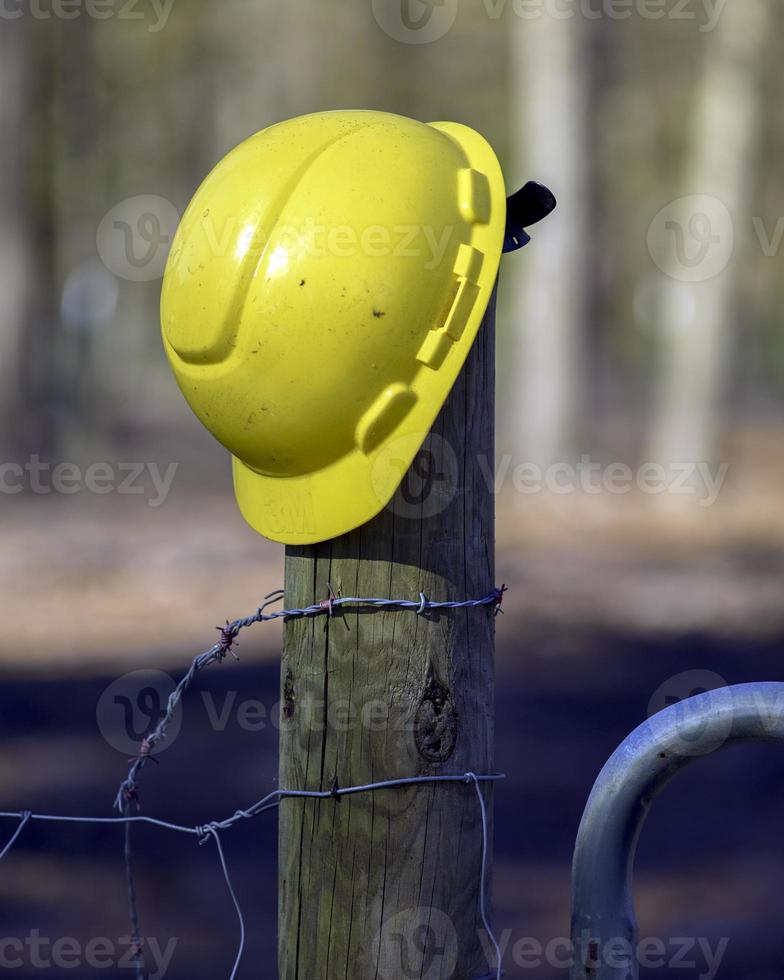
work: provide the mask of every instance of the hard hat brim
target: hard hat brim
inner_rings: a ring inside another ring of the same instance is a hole
[[[266,538],[285,544],[309,544],[338,537],[374,518],[390,501],[427,434],[427,429],[397,436],[369,456],[357,450],[321,470],[297,476],[284,478],[257,473],[233,456],[234,488],[240,511],[247,522]]]

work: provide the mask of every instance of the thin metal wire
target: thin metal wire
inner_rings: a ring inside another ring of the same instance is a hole
[[[447,782],[458,782],[465,783],[476,779],[481,782],[495,782],[505,778],[504,774],[490,774],[478,776],[466,773],[462,775],[425,775],[414,777],[405,777],[347,787],[337,787],[326,791],[278,789],[271,792],[245,810],[238,810],[230,817],[222,821],[216,821],[197,830],[206,830],[213,828],[221,830],[228,829],[240,820],[252,818],[278,806],[282,798],[304,798],[327,799],[360,793],[416,784]]]
[[[26,824],[32,820],[89,824],[123,824],[127,830],[134,823],[145,823],[175,832],[185,833],[198,837],[200,844],[211,838],[215,840],[220,864],[240,925],[240,941],[229,980],[235,980],[245,947],[245,924],[242,910],[232,884],[218,831],[229,828],[242,819],[249,819],[279,806],[281,800],[288,798],[307,798],[324,799],[418,784],[453,782],[474,785],[480,805],[482,832],[482,850],[479,904],[480,917],[496,951],[498,962],[497,972],[488,976],[502,977],[500,948],[488,922],[485,897],[486,881],[486,862],[489,843],[486,808],[480,787],[481,782],[491,783],[504,779],[505,775],[500,773],[478,775],[472,772],[457,775],[427,775],[398,778],[328,790],[305,790],[277,789],[244,810],[237,810],[230,818],[193,827],[175,824],[148,816],[93,817],[41,814],[26,812],[1,811],[0,818],[19,819],[19,825],[0,855],[0,860],[9,852]]]
[[[72,823],[113,824],[119,825],[124,824],[144,823],[170,830],[195,835],[199,831],[195,828],[176,824],[143,815],[120,817],[89,817],[30,813],[28,820]],[[21,812],[15,811],[0,811],[0,818],[9,818],[24,819],[26,811]]]
[[[8,842],[0,853],[0,861],[10,852],[27,823],[32,817],[32,813],[29,811],[24,811],[17,815],[20,819],[19,825]]]
[[[495,949],[496,955],[496,979],[500,980],[502,973],[502,956],[500,948],[488,920],[485,899],[487,854],[488,846],[488,826],[486,806],[481,790],[479,778],[474,773],[470,772],[465,775],[473,782],[479,803],[482,823],[482,849],[479,896],[479,910],[483,925]]]
[[[229,980],[235,980],[244,951],[245,943],[245,926],[243,914],[232,884],[219,835],[214,827],[209,827],[208,832],[215,842],[228,890],[237,914],[240,928],[240,937],[238,950]],[[203,838],[200,843],[204,843],[207,838]]]

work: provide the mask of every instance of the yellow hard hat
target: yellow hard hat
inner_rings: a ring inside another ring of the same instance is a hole
[[[236,147],[211,171],[188,206],[173,242],[163,283],[161,314],[165,348],[179,386],[197,417],[232,454],[235,490],[242,514],[257,531],[276,541],[300,545],[334,537],[367,522],[388,503],[427,434],[463,365],[493,291],[505,238],[506,202],[501,168],[489,144],[473,130],[455,123],[428,124],[375,111],[335,111],[295,118],[262,131]],[[509,248],[521,244],[522,229],[506,237]]]

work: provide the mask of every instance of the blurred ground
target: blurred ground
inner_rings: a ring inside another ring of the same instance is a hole
[[[498,577],[512,588],[506,616],[547,651],[554,637],[576,634],[621,633],[675,637],[692,632],[713,636],[776,636],[784,632],[784,513],[780,501],[784,462],[769,455],[769,446],[784,443],[781,427],[738,433],[732,445],[733,464],[715,505],[702,508],[697,496],[626,494],[518,494],[506,483],[497,497]],[[144,496],[16,496],[5,499],[0,521],[0,602],[11,622],[25,622],[24,637],[12,628],[0,637],[0,665],[3,670],[70,673],[124,664],[179,665],[185,652],[204,648],[216,623],[251,613],[267,592],[282,585],[283,549],[250,532],[236,509],[223,465],[211,486],[195,481],[196,464],[184,463],[166,503],[152,508]],[[276,657],[280,629],[270,623],[251,640],[253,656]]]

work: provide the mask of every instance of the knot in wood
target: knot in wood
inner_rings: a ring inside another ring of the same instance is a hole
[[[295,697],[294,680],[292,672],[288,669],[285,675],[283,687],[283,693],[282,714],[285,719],[289,719],[293,716],[295,708]]]
[[[414,729],[416,744],[420,755],[430,763],[443,763],[453,754],[456,745],[458,729],[458,716],[451,693],[437,676],[431,662],[428,669],[424,690],[416,711]]]

